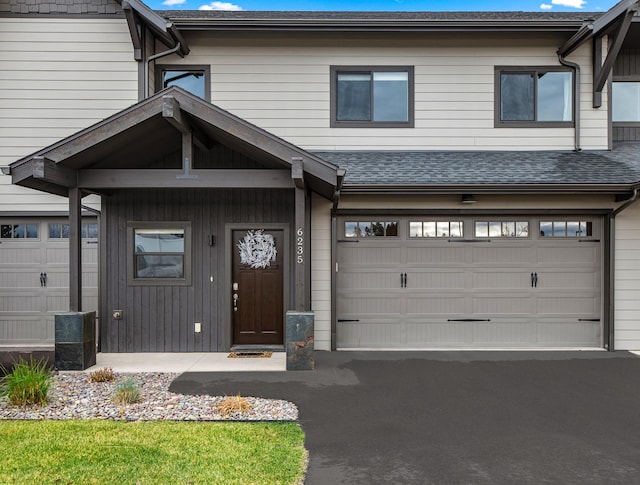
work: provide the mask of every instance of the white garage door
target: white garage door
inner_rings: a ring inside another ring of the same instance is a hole
[[[50,345],[54,343],[54,314],[69,311],[69,252],[68,239],[69,235],[68,224],[61,220],[0,219],[0,345]],[[95,219],[85,219],[83,223],[83,311],[98,311],[98,243],[97,224]]]
[[[406,349],[452,348],[548,348],[552,347],[585,348],[602,347],[601,267],[603,258],[600,240],[601,219],[580,217],[515,217],[501,218],[493,216],[468,218],[347,218],[339,223],[337,294],[337,348]]]

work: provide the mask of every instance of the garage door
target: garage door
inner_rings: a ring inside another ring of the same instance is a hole
[[[468,218],[347,218],[339,222],[337,292],[337,348],[406,349],[454,348],[590,348],[603,346],[601,290],[602,265],[601,220],[596,218],[574,217],[518,217],[500,218],[493,216]]]
[[[50,345],[54,343],[54,314],[69,311],[69,248],[68,244],[69,226],[62,220],[34,220],[0,219],[0,345]],[[98,303],[98,243],[97,224],[95,219],[83,220],[83,311],[97,311]]]

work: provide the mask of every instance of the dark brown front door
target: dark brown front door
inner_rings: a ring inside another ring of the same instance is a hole
[[[283,286],[284,230],[262,230],[258,229],[248,230],[232,230],[233,249],[232,290],[233,345],[278,345],[283,343]]]

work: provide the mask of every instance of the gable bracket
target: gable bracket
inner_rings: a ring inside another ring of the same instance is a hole
[[[204,142],[207,138],[201,131],[191,124],[181,109],[178,101],[172,96],[164,96],[163,99],[162,112],[163,118],[169,122],[173,126],[184,135],[189,134],[192,136],[192,140],[194,144],[204,151],[208,151],[210,147],[208,143]]]
[[[68,188],[77,187],[77,172],[78,171],[61,166],[50,160],[44,157],[34,157],[32,160],[31,176],[35,179],[39,179],[52,184]]]
[[[141,62],[143,58],[142,53],[142,43],[141,36],[142,26],[139,18],[136,14],[128,1],[124,0],[122,3],[122,8],[124,12],[127,22],[134,50],[134,59],[139,62]]]
[[[599,108],[602,104],[602,91],[613,68],[614,64],[622,46],[636,11],[635,9],[630,9],[625,14],[618,27],[617,31],[613,36],[613,41],[608,50],[604,63],[601,62],[602,35],[594,38],[594,60],[593,83],[593,108]]]

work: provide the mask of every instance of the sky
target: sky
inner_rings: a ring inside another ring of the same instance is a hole
[[[292,10],[317,11],[329,10],[338,11],[350,10],[357,11],[528,11],[555,12],[606,11],[618,2],[615,0],[142,0],[150,7],[157,10],[263,10],[286,11]]]

